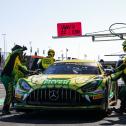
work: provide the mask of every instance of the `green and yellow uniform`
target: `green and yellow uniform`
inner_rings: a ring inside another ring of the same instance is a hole
[[[122,63],[115,69],[115,73],[111,75],[111,78],[115,80],[119,80],[117,79],[122,78],[123,82],[124,80],[125,86],[122,87],[119,93],[119,98],[121,101],[120,109],[122,112],[125,111],[126,105],[126,57],[124,57]],[[122,45],[123,47],[124,52],[126,52],[126,40],[125,40]]]
[[[42,58],[39,62],[39,68],[43,71],[46,69],[55,62],[54,56],[55,54],[54,50],[50,49],[48,52],[48,56],[44,58]]]
[[[16,83],[19,78],[24,76],[24,72],[21,71],[23,71],[27,72],[27,68],[23,66],[22,66],[20,58],[20,54],[22,54],[25,49],[26,51],[26,48],[22,48],[21,46],[16,45],[17,49],[13,50],[12,53],[10,53],[5,61],[4,67],[1,74],[1,80],[5,88],[6,92],[5,101],[4,99],[3,113],[9,112],[10,104],[12,103],[13,97],[13,87],[15,83]]]

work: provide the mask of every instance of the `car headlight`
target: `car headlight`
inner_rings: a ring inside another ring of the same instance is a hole
[[[32,88],[30,86],[26,81],[22,80],[19,82],[21,88],[24,90],[28,91]]]
[[[84,92],[91,92],[96,90],[101,82],[100,80],[95,80],[91,82],[90,82],[85,85],[81,87],[81,90]]]

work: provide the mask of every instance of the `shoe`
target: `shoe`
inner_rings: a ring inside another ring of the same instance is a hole
[[[119,109],[115,109],[115,113],[120,114],[118,115],[123,115],[124,111],[125,110]]]
[[[11,112],[6,110],[3,110],[2,113],[2,115],[7,115],[11,114]]]
[[[108,116],[112,114],[112,110],[110,109],[108,109],[106,113],[106,116]]]

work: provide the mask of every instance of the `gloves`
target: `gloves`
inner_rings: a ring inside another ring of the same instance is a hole
[[[28,47],[24,46],[22,47],[23,51],[27,50],[27,48]]]
[[[38,72],[36,71],[31,71],[30,69],[29,74],[32,75],[38,74]]]

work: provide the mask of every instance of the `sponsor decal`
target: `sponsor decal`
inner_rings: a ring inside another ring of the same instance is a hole
[[[22,97],[20,94],[16,93],[15,94],[15,98],[21,99]]]
[[[50,84],[55,85],[68,85],[70,82],[70,80],[66,80],[60,79],[62,80],[58,79],[46,79],[48,80],[44,80],[43,84],[46,85],[52,85]]]
[[[94,100],[103,98],[103,94],[98,94],[94,96],[93,97]]]

